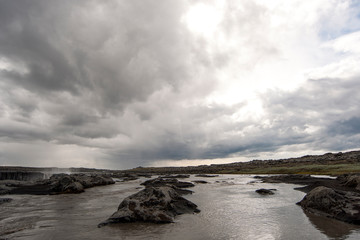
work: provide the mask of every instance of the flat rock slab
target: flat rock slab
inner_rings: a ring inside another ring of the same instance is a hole
[[[161,176],[161,178],[188,178],[191,176],[188,174],[179,174],[177,175],[169,175]]]
[[[190,182],[186,182],[178,181],[177,179],[171,178],[166,179],[160,178],[156,178],[154,179],[148,180],[140,184],[148,187],[148,186],[155,187],[159,187],[168,185],[172,185],[177,187],[178,188],[187,188],[196,186],[194,184]]]
[[[213,177],[217,177],[220,175],[214,175],[202,174],[198,174],[194,176],[197,177],[205,177],[209,178]]]
[[[336,219],[342,221],[354,224],[360,224],[360,194],[355,192],[337,190],[323,186],[319,186],[310,191],[301,201],[296,204],[300,205],[305,211],[319,215]]]
[[[124,199],[120,204],[117,211],[108,219],[97,226],[100,227],[109,224],[116,223],[137,222],[135,221],[161,223],[169,223],[173,222],[176,215],[187,213],[196,213],[201,211],[197,207],[197,205],[180,196],[173,188],[165,186],[160,187],[148,187]]]

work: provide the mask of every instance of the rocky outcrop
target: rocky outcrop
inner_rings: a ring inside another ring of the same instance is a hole
[[[356,189],[356,190],[360,190],[360,175],[354,174],[343,174],[345,175],[340,175],[337,179],[342,185],[348,187]]]
[[[115,223],[134,222],[138,221],[160,223],[169,223],[173,222],[176,215],[187,213],[195,213],[200,211],[195,204],[180,196],[173,188],[166,186],[160,187],[148,187],[135,194],[132,195],[124,199],[120,204],[117,211],[108,219],[98,225],[100,227],[108,224]]]
[[[48,179],[40,181],[32,182],[17,181],[9,180],[0,182],[0,193],[5,194],[27,194],[42,195],[51,194],[74,193],[80,193],[84,191],[84,189],[96,186],[106,185],[115,183],[110,177],[98,175],[94,175],[76,174],[72,175],[64,174],[56,174]]]
[[[68,175],[71,177],[74,182],[78,182],[82,184],[84,188],[88,188],[97,186],[101,186],[106,185],[113,184],[115,183],[111,177],[104,175],[100,175],[92,174],[94,175],[78,174],[71,174],[73,175]],[[55,180],[57,175],[54,176],[55,177]]]
[[[258,189],[254,192],[256,192],[261,195],[272,195],[275,193],[272,191],[276,191],[276,189],[268,189],[260,188],[262,189]]]
[[[337,190],[321,186],[315,188],[308,193],[298,204],[306,211],[319,215],[337,219],[338,220],[354,224],[360,224],[360,194],[354,192]]]

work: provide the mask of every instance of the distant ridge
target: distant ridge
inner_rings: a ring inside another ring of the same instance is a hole
[[[119,172],[136,173],[169,174],[176,173],[186,173],[190,174],[205,173],[218,173],[249,174],[262,173],[266,174],[291,173],[299,173],[303,174],[307,173],[332,174],[351,172],[360,172],[360,151],[355,151],[332,153],[326,153],[322,155],[306,155],[301,157],[273,160],[254,160],[247,162],[237,162],[225,164],[216,164],[195,166],[179,167],[141,167],[125,170],[115,170],[88,168],[68,168],[46,167],[47,168],[35,167],[7,166],[0,166],[0,172],[8,171],[39,172],[62,172],[79,173],[83,172],[90,173],[115,173]]]

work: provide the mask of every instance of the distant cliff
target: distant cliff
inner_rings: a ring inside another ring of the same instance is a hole
[[[22,171],[0,171],[0,180],[12,180],[27,181],[31,181],[42,180],[45,178],[45,174],[40,172]]]

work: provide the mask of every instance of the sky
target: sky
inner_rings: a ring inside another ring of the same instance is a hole
[[[16,0],[0,0],[0,165],[59,167],[82,167],[124,169],[140,166],[181,166],[249,161],[255,159],[276,159],[359,149],[360,139],[360,6],[359,0],[245,0],[241,1],[223,0],[76,0]]]

